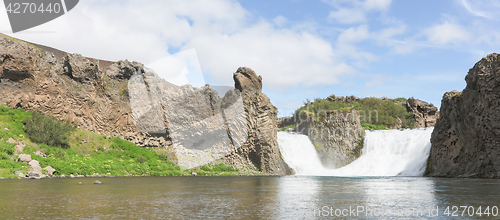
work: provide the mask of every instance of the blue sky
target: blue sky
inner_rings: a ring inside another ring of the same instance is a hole
[[[201,69],[205,81],[213,85],[233,85],[232,74],[240,66],[248,66],[263,77],[264,91],[281,112],[280,116],[289,115],[307,99],[324,98],[332,94],[344,96],[409,97],[413,96],[440,106],[441,97],[446,91],[461,90],[465,87],[464,78],[469,68],[489,53],[500,51],[500,1],[443,0],[439,1],[339,0],[308,1],[304,0],[283,0],[267,1],[241,0],[145,1],[82,0],[74,9],[67,14],[50,22],[20,33],[12,34],[5,10],[0,12],[0,32],[23,39],[91,57],[110,60],[129,59],[149,64],[178,52],[194,50]]]

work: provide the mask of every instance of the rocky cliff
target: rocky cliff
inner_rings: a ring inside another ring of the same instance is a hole
[[[84,57],[78,54],[69,54],[55,49],[18,40],[4,35],[0,35],[0,104],[56,116],[62,119],[69,119],[77,124],[80,129],[110,136],[118,136],[144,147],[162,147],[168,151],[172,160],[183,166],[196,167],[220,158],[238,167],[248,167],[274,174],[286,174],[287,166],[281,158],[276,139],[277,125],[277,111],[265,94],[261,93],[262,79],[248,68],[239,68],[234,77],[236,89],[229,89],[221,98],[216,90],[208,85],[201,88],[196,88],[189,85],[177,86],[167,82],[140,63],[126,61],[110,62]]]
[[[273,106],[268,97],[262,91],[262,80],[261,76],[257,76],[254,71],[249,68],[241,67],[233,75],[236,90],[235,93],[241,93],[244,106],[244,113],[246,117],[246,127],[243,127],[248,137],[244,143],[240,147],[235,149],[232,153],[224,158],[224,161],[238,167],[248,164],[252,164],[262,171],[275,174],[288,174],[290,171],[286,163],[282,159],[277,140],[278,123],[277,112],[277,108]],[[235,135],[231,135],[233,140]]]
[[[296,130],[308,136],[315,147],[324,166],[330,168],[338,168],[349,164],[360,156],[363,145],[365,132],[362,127],[360,121],[360,113],[353,109],[348,111],[338,111],[326,112],[317,117],[304,111],[300,117],[302,122],[296,127]]]
[[[39,111],[45,114],[69,119],[78,124],[78,128],[109,135],[127,136],[127,132],[136,132],[130,108],[129,100],[127,94],[127,79],[140,68],[142,64],[125,61],[114,63],[105,70],[101,69],[98,61],[86,58],[78,54],[66,54],[58,58],[53,53],[42,50],[22,41],[15,41],[0,35],[0,102],[13,107],[23,108],[32,111]]]
[[[426,172],[427,176],[460,177],[500,178],[500,75],[500,55],[495,53],[489,55],[478,62],[469,71],[465,78],[467,85],[463,92],[454,91],[445,93],[442,100],[439,119],[434,127],[431,139],[431,151]]]

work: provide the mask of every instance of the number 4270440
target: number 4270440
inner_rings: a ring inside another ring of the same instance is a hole
[[[9,3],[6,8],[7,12],[10,13],[24,13],[22,14],[29,13],[55,13],[57,14],[61,12],[62,7],[60,3],[53,3],[55,4],[50,3],[44,6],[43,2],[39,4],[33,3]]]
[[[496,206],[488,206],[484,207],[480,206],[476,208],[477,207],[471,206],[447,206],[443,213],[443,215],[448,216],[498,216],[498,207]]]

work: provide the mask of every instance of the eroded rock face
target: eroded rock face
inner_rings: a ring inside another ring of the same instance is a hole
[[[353,109],[348,111],[335,111],[322,113],[319,118],[315,118],[311,115],[304,113],[300,116],[301,123],[297,126],[296,131],[308,136],[315,147],[321,160],[323,165],[328,168],[339,168],[348,164],[360,157],[364,139],[365,132],[361,125],[359,112]]]
[[[499,178],[500,176],[500,55],[495,53],[489,55],[478,62],[469,71],[466,77],[467,86],[462,92],[454,91],[445,93],[442,100],[439,119],[434,127],[431,139],[431,151],[426,172],[428,176]]]
[[[406,107],[408,112],[413,112],[415,116],[415,127],[419,128],[422,127],[433,127],[436,123],[437,119],[439,116],[438,108],[434,106],[432,106],[428,103],[424,101],[410,97],[407,101],[403,103],[403,106]]]
[[[78,54],[65,54],[58,57],[47,51],[37,49],[24,42],[14,42],[0,35],[0,103],[12,107],[22,108],[31,111],[40,111],[44,114],[53,115],[62,119],[68,119],[79,124],[77,128],[111,136],[118,136],[132,141],[140,146],[158,147],[168,145],[168,138],[154,136],[137,130],[132,115],[128,94],[128,80],[132,74],[144,68],[142,64],[135,62],[121,61],[114,63],[101,61],[84,57]],[[106,69],[102,70],[99,63],[106,63]]]
[[[248,139],[238,148],[224,158],[223,161],[237,167],[245,165],[253,165],[261,171],[274,174],[286,174],[290,172],[288,167],[281,157],[277,140],[278,123],[277,112],[277,108],[272,104],[267,96],[262,93],[262,78],[256,75],[254,71],[246,67],[240,67],[234,74],[235,86],[240,93],[243,100],[244,110],[246,117],[246,130],[248,133]]]

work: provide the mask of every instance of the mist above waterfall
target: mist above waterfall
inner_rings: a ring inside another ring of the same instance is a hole
[[[364,145],[361,156],[356,160],[346,166],[336,169],[327,169],[323,167],[320,161],[315,148],[307,136],[298,134],[291,134],[283,132],[278,132],[278,140],[284,160],[294,169],[297,175],[345,176],[422,176],[424,172],[427,159],[429,155],[430,147],[430,138],[433,128],[421,128],[419,129],[390,130],[366,131]]]

